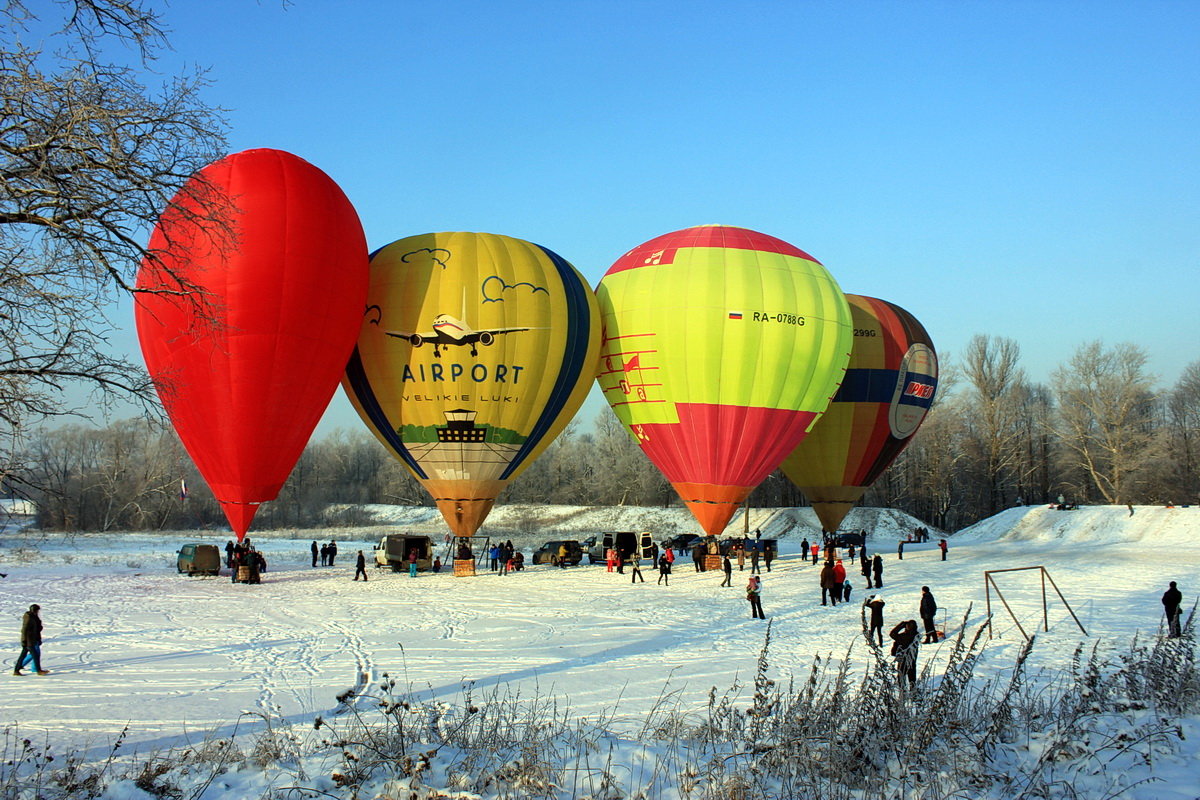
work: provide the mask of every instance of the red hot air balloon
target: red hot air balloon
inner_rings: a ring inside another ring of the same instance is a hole
[[[278,150],[256,149],[230,155],[200,170],[176,196],[155,227],[137,281],[136,323],[143,355],[165,409],[183,443],[223,509],[239,540],[243,538],[260,503],[276,498],[337,387],[356,340],[366,298],[368,262],[364,232],[354,208],[339,187],[325,173],[296,156]]]

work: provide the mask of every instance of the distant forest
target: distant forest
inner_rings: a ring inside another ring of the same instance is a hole
[[[944,531],[955,531],[1013,505],[1049,502],[1060,495],[1079,504],[1146,504],[1196,502],[1200,492],[1196,450],[1200,439],[1200,360],[1188,366],[1174,387],[1156,387],[1146,371],[1146,354],[1135,345],[1085,344],[1053,373],[1049,386],[1029,382],[1020,366],[1018,345],[1009,339],[976,335],[957,363],[943,365],[935,405],[911,444],[866,495],[861,505],[898,508]],[[52,530],[121,530],[219,528],[225,525],[221,511],[167,423],[139,418],[101,427],[71,425],[38,431],[20,452],[11,474],[19,477],[20,494],[37,501],[42,527]],[[366,523],[361,504],[432,504],[422,487],[365,431],[340,431],[310,443],[277,500],[262,506],[255,527],[325,527]],[[676,505],[678,497],[607,408],[586,428],[576,421],[503,493],[497,502],[584,505]],[[777,470],[754,491],[749,501],[756,507],[806,506],[804,495]],[[186,479],[190,497],[181,499],[181,479]]]

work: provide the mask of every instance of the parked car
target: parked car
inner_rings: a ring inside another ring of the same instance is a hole
[[[844,548],[854,545],[856,547],[861,547],[864,543],[864,537],[861,532],[853,532],[855,531],[844,532],[840,531],[835,534],[834,540],[837,547]]]
[[[217,545],[196,543],[190,543],[182,546],[177,555],[177,572],[192,575],[219,575],[221,562],[221,553]]]
[[[429,536],[404,534],[387,534],[381,539],[380,543],[374,546],[376,567],[389,567],[394,571],[407,571],[409,567],[409,555],[412,550],[417,550],[417,571],[427,571],[432,568],[434,553],[433,541]]]
[[[703,537],[695,534],[680,534],[665,541],[663,545],[679,553],[683,553],[690,552],[691,548]]]
[[[558,565],[560,547],[566,545],[566,556],[564,560],[567,565],[578,565],[582,560],[584,552],[580,543],[575,540],[557,540],[547,542],[533,552],[532,564],[549,564]]]

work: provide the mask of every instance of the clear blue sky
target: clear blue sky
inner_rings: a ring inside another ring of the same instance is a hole
[[[954,358],[976,332],[1017,340],[1030,377],[1041,382],[1084,341],[1133,342],[1144,347],[1163,386],[1175,382],[1183,366],[1200,356],[1200,4],[1192,2],[457,2],[207,1],[173,4],[164,11],[175,49],[159,66],[210,66],[209,102],[229,108],[232,150],[266,146],[292,151],[331,174],[357,206],[372,249],[405,236],[438,229],[506,233],[545,245],[572,261],[594,285],[617,255],[648,238],[683,227],[710,222],[746,226],[786,239],[824,262],[845,290],[899,303],[924,322],[940,351]],[[359,423],[340,392],[319,432]]]

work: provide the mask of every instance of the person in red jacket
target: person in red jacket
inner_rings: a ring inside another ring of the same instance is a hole
[[[833,592],[839,600],[844,599],[844,587],[847,575],[846,570],[841,559],[837,559],[834,566],[833,573]]]
[[[945,562],[947,555],[947,551],[948,545],[946,539],[941,538],[938,545],[941,552],[941,560]]]

